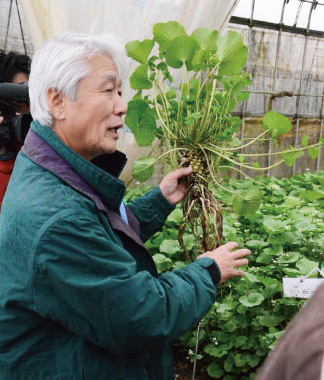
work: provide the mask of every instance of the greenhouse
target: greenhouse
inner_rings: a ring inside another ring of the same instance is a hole
[[[140,380],[324,380],[324,0],[59,0],[0,0],[0,279],[0,380],[111,380],[115,379]]]

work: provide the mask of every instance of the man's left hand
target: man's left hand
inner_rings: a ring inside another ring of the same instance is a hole
[[[171,172],[165,176],[163,180],[161,181],[160,186],[161,191],[164,196],[171,204],[175,205],[181,201],[184,197],[187,191],[187,187],[185,182],[178,183],[180,179],[185,176],[189,176],[192,172],[191,166],[186,168],[181,168]]]

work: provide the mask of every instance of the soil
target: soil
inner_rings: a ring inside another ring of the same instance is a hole
[[[192,380],[193,370],[193,364],[188,358],[188,352],[179,350],[179,346],[174,349],[175,373],[175,380]],[[196,367],[195,380],[216,380],[207,375],[206,368],[205,369],[198,359]]]

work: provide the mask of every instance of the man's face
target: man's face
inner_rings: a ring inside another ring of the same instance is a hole
[[[90,160],[104,153],[112,153],[116,151],[116,145],[118,137],[118,129],[123,126],[122,116],[127,112],[127,104],[121,99],[121,83],[117,67],[112,59],[107,56],[94,56],[90,62],[92,70],[89,76],[83,79],[79,84],[77,95],[77,100],[73,101],[64,96],[64,109],[65,111],[63,120],[58,120],[54,119],[53,130],[65,143],[85,158]]]

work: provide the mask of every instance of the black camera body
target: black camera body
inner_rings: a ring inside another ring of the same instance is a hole
[[[5,83],[0,83],[0,106],[1,116],[5,117],[0,127],[0,146],[4,146],[9,147],[17,141],[21,144],[23,143],[31,124],[32,120],[30,113],[25,111],[27,107],[29,111],[29,108],[28,81],[21,84]],[[21,113],[20,115],[16,115],[16,113]]]

